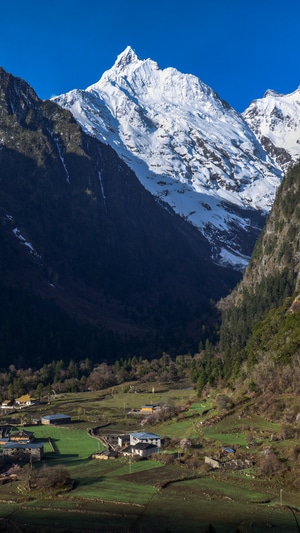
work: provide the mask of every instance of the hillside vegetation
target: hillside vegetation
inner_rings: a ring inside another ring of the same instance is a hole
[[[290,374],[289,386],[294,390],[298,379],[297,365],[300,352],[300,325],[299,286],[300,256],[299,248],[300,228],[300,164],[296,164],[288,173],[278,191],[274,205],[265,227],[256,245],[249,265],[241,282],[228,298],[220,302],[220,306],[223,311],[222,323],[220,335],[220,349],[224,356],[224,361],[229,377],[237,376],[242,366],[243,370],[251,380],[253,388],[262,368],[268,368],[264,374],[270,383],[276,374]],[[280,384],[285,391],[286,384]]]

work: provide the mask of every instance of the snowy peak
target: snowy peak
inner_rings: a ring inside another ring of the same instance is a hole
[[[245,119],[265,148],[275,160],[282,170],[286,171],[290,165],[295,163],[300,156],[300,86],[298,89],[291,93],[286,95],[280,94],[272,90],[268,90],[262,99],[254,100],[243,114]]]
[[[112,68],[104,73],[100,80],[83,91],[72,91],[54,99],[59,105],[70,110],[87,133],[112,146],[123,160],[133,169],[143,186],[159,199],[170,205],[172,209],[198,228],[213,246],[215,261],[245,266],[252,249],[249,243],[249,235],[257,237],[258,226],[263,223],[263,217],[259,223],[257,213],[266,214],[270,209],[281,178],[281,171],[261,145],[243,117],[232,108],[196,76],[181,73],[174,68],[160,69],[157,63],[150,59],[140,60],[131,47],[127,47],[118,57]]]
[[[279,96],[283,96],[283,94],[281,94],[276,91],[272,89],[268,89],[265,93],[263,97],[264,98],[266,98],[270,96],[278,97]]]
[[[130,46],[127,46],[125,50],[120,54],[118,56],[113,68],[116,70],[121,70],[123,69],[130,64],[139,61],[138,57],[134,51]]]

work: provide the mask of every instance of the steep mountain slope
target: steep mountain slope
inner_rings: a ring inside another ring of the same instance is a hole
[[[243,360],[248,362],[248,369],[255,364],[265,365],[267,360],[267,367],[270,374],[281,363],[292,363],[299,356],[300,338],[300,321],[299,286],[300,260],[299,246],[300,232],[300,163],[290,169],[278,190],[274,204],[266,225],[256,245],[250,262],[239,285],[221,305],[223,312],[223,318],[221,332],[221,346],[226,355],[226,365],[232,370],[237,362],[239,366]]]
[[[220,263],[230,264],[237,268],[244,267],[247,263],[255,241],[264,223],[264,217],[271,207],[276,191],[281,179],[281,172],[258,141],[242,116],[221,100],[215,92],[195,76],[183,74],[172,68],[161,70],[155,62],[149,59],[142,62],[131,48],[127,47],[118,57],[113,67],[102,75],[99,81],[85,90],[75,90],[53,99],[61,106],[70,110],[87,133],[112,146],[134,171],[145,188],[158,198],[162,198],[179,214],[194,224],[211,243],[213,259]]]
[[[210,245],[194,227],[175,214],[167,205],[157,201],[142,186],[134,174],[110,147],[85,134],[69,112],[50,101],[41,102],[29,85],[0,69],[0,244],[1,300],[0,348],[2,363],[25,360],[27,365],[44,362],[46,358],[85,357],[112,358],[130,351],[152,355],[167,350],[188,350],[199,341],[200,327],[209,310],[210,301],[228,293],[238,278],[234,272],[212,264]],[[58,305],[63,311],[55,311]]]
[[[283,95],[271,90],[267,91],[262,99],[254,100],[245,111],[243,115],[249,126],[253,130],[263,146],[275,160],[280,168],[286,173],[289,167],[297,162],[300,156],[300,87],[291,94]]]

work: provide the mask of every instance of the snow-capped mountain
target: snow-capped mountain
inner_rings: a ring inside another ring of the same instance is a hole
[[[0,348],[2,365],[40,365],[58,358],[82,360],[86,357],[105,361],[131,353],[142,355],[160,356],[165,351],[174,355],[196,350],[200,340],[204,343],[216,318],[211,303],[225,297],[240,279],[240,273],[212,262],[210,244],[198,230],[160,202],[142,186],[135,174],[111,147],[85,133],[70,113],[49,100],[42,101],[25,81],[10,74],[0,67],[0,303]]]
[[[75,90],[54,98],[59,105],[69,110],[87,133],[112,146],[118,154],[134,171],[145,188],[158,198],[169,204],[174,210],[198,228],[210,242],[213,248],[214,260],[224,264],[230,264],[237,268],[245,266],[251,253],[253,245],[264,222],[264,216],[271,208],[276,190],[282,178],[282,171],[262,146],[244,118],[219,97],[214,91],[193,75],[182,74],[173,68],[160,69],[157,63],[150,59],[140,60],[131,48],[127,47],[118,57],[113,67],[104,73],[99,81],[85,90]]]
[[[262,99],[254,100],[244,112],[243,115],[249,126],[255,133],[261,143],[274,159],[282,170],[286,171],[290,165],[295,163],[300,158],[300,86],[298,89],[290,94],[284,95],[271,90],[267,91]]]

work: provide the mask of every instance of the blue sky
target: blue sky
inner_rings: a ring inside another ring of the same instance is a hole
[[[43,99],[77,88],[83,89],[98,80],[104,71],[112,66],[118,54],[129,44],[141,59],[150,58],[158,62],[161,68],[172,66],[183,72],[196,75],[239,111],[243,111],[253,99],[262,97],[267,88],[289,94],[300,86],[300,41],[299,36],[300,0],[217,0],[206,2],[199,0],[154,0],[147,2],[143,0],[58,0],[39,1],[35,0],[17,0],[1,4],[0,65],[7,71],[26,80]]]

